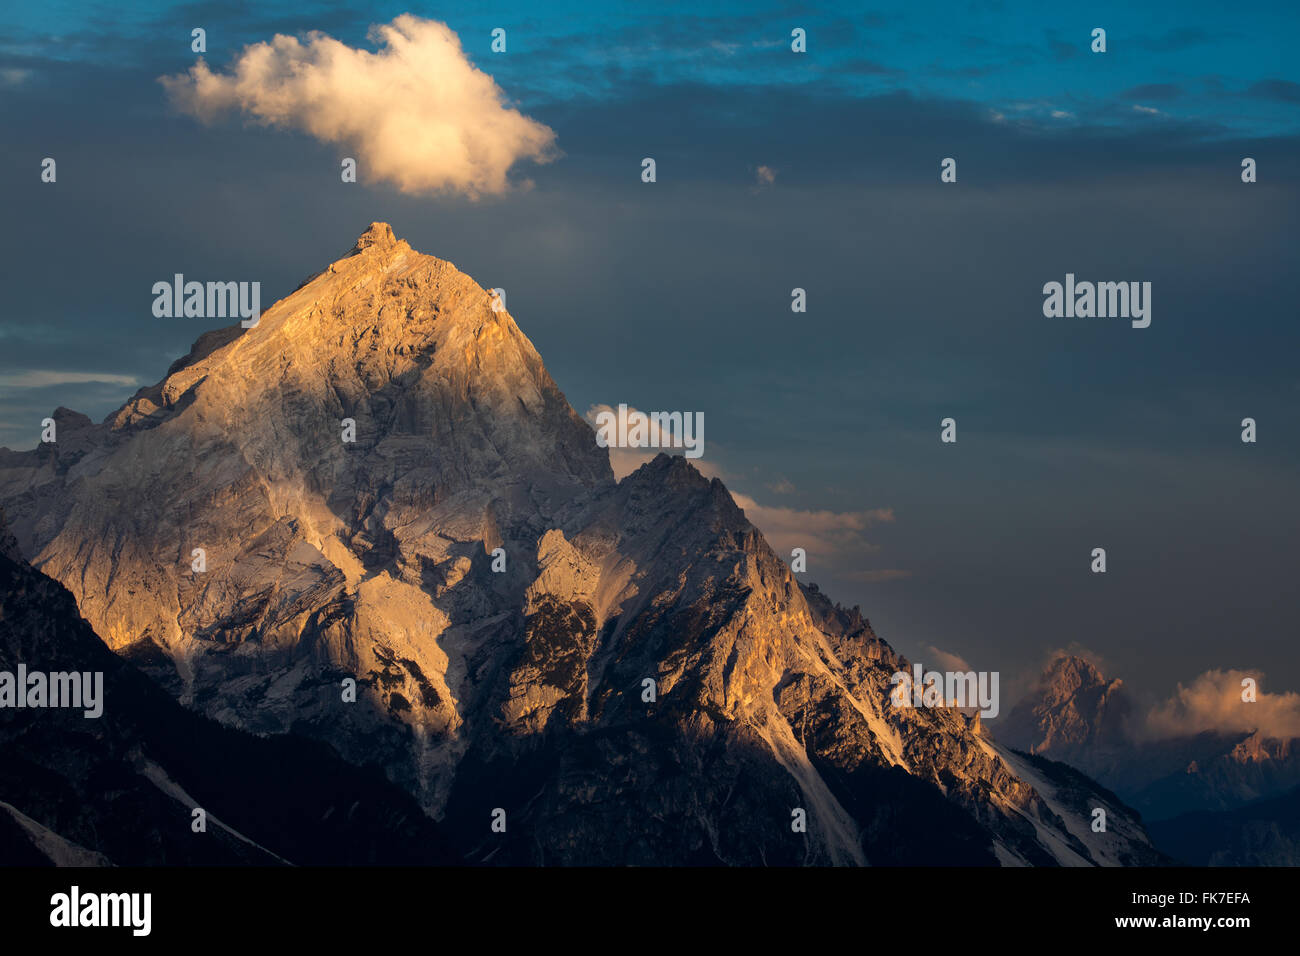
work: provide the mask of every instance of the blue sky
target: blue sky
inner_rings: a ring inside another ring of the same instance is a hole
[[[926,662],[931,647],[1008,674],[1031,671],[1051,648],[1084,646],[1137,686],[1163,691],[1212,667],[1261,667],[1278,688],[1300,689],[1300,603],[1294,584],[1300,413],[1294,274],[1300,206],[1300,14],[1294,4],[995,3],[820,5],[817,14],[780,4],[587,5],[574,3],[334,4],[52,4],[9,5],[0,17],[0,196],[9,220],[0,251],[12,277],[0,317],[0,443],[27,448],[38,420],[59,404],[102,418],[141,384],[153,383],[205,328],[151,317],[147,289],[175,272],[258,278],[269,303],[344,251],[370,220],[386,220],[416,248],[451,260],[485,286],[505,286],[511,311],[576,409],[600,403],[706,412],[709,465],[782,527],[887,508],[895,516],[809,552],[809,576],[840,601],[860,604],[885,639]],[[315,29],[364,48],[367,28],[408,12],[445,21],[522,112],[554,129],[562,156],[517,170],[533,187],[484,198],[410,196],[383,184],[339,185],[339,147],[232,119],[206,126],[171,109],[156,78],[188,69],[190,29],[207,29],[209,64],[220,71],[249,43]],[[1070,271],[1094,278],[1153,281],[1153,327],[1044,319],[1040,288]],[[1106,577],[1087,573],[1089,551],[1100,544],[1111,553]],[[1260,420],[1260,443],[1242,445],[1238,423],[1247,414]],[[59,157],[57,187],[38,182],[42,156]],[[939,419],[957,417],[959,444],[938,444]],[[939,159],[958,157],[959,183],[939,184]],[[1259,183],[1240,183],[1241,157],[1258,159]],[[793,286],[808,289],[809,313],[789,313]],[[657,157],[659,182],[640,183],[641,157]],[[1088,51],[1094,26],[1107,29],[1107,54]],[[807,30],[808,54],[789,51],[794,27]],[[507,30],[507,54],[489,51],[494,27]]]
[[[1300,75],[1291,43],[1297,34],[1295,5],[1277,0],[1243,8],[1217,2],[1119,3],[960,2],[940,5],[825,3],[812,12],[797,5],[712,2],[667,5],[546,3],[544,13],[531,3],[376,3],[350,9],[342,4],[180,3],[94,4],[56,1],[11,7],[1,51],[20,70],[29,58],[87,62],[128,69],[142,62],[181,63],[189,57],[188,30],[201,25],[210,33],[212,58],[276,32],[298,33],[317,28],[355,46],[364,42],[367,27],[405,12],[443,20],[461,35],[466,51],[500,80],[520,103],[530,107],[574,98],[617,99],[627,78],[659,86],[695,82],[720,87],[818,87],[850,97],[905,91],[923,97],[972,100],[1011,119],[1053,125],[1184,121],[1238,134],[1294,132],[1300,97]],[[808,55],[799,59],[786,55],[795,26],[808,33]],[[507,29],[509,56],[492,56],[489,36],[495,27]],[[1104,57],[1090,55],[1091,30],[1106,28],[1108,49]]]

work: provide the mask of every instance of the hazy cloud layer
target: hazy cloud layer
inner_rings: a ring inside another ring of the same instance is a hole
[[[17,389],[38,388],[54,385],[100,382],[126,386],[135,386],[138,380],[133,376],[110,373],[46,370],[32,370],[21,372],[11,372],[0,373],[0,389],[19,388]]]
[[[472,66],[455,32],[442,23],[404,14],[388,25],[374,25],[368,33],[378,52],[352,48],[318,31],[307,34],[305,43],[285,34],[243,48],[227,74],[214,72],[202,59],[185,74],[160,77],[175,107],[206,122],[235,109],[265,125],[305,132],[321,142],[343,145],[358,161],[358,181],[386,181],[411,194],[457,192],[473,197],[506,192],[510,167],[521,160],[548,161],[555,156],[555,132],[505,105],[504,93],[492,77]]]

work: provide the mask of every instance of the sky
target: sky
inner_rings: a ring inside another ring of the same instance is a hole
[[[806,546],[809,581],[867,615],[880,635],[913,659],[1000,671],[1014,688],[1061,648],[1085,653],[1154,701],[1212,671],[1260,673],[1264,693],[1300,692],[1300,588],[1295,587],[1300,414],[1294,274],[1300,243],[1300,8],[1288,3],[1014,3],[774,4],[274,3],[49,3],[6,6],[0,17],[0,251],[7,279],[0,317],[0,445],[32,447],[43,417],[60,404],[102,419],[140,386],[154,383],[211,322],[153,317],[151,285],[174,274],[260,280],[266,305],[345,252],[370,221],[386,221],[417,249],[450,260],[484,286],[506,288],[508,307],[578,412],[602,405],[705,413],[704,471],[721,477],[781,554]],[[1082,280],[1151,282],[1152,323],[1043,316],[1043,286],[1070,273]],[[358,183],[341,182],[340,160],[359,157]],[[462,138],[453,144],[410,131],[446,127]],[[1242,418],[1257,420],[1258,442],[1240,441]],[[943,158],[957,160],[957,182],[939,181]],[[955,418],[957,442],[940,442],[940,421]],[[56,158],[57,182],[41,182],[42,158]],[[1107,549],[1107,573],[1090,571],[1095,547]],[[1242,158],[1256,160],[1257,182],[1242,183]],[[793,288],[806,290],[807,312],[791,312]],[[192,52],[192,29],[206,30],[206,53]],[[643,158],[656,160],[656,182],[642,182]],[[1106,30],[1106,52],[1092,53],[1093,29]],[[804,30],[806,53],[791,51],[794,29]],[[385,35],[405,13],[416,26]]]

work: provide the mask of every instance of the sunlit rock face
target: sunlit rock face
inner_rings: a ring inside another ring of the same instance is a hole
[[[455,865],[459,860],[435,823],[422,813],[415,800],[374,769],[350,765],[321,742],[289,734],[261,738],[223,726],[181,706],[153,682],[107,648],[81,616],[69,591],[25,563],[0,511],[0,865],[39,866],[297,864]],[[42,676],[26,680],[24,707],[15,707],[13,677],[36,670]],[[71,707],[64,698],[70,677],[76,684]]]
[[[209,332],[164,377],[98,426],[60,409],[58,441],[27,453],[0,452],[0,495],[24,555],[73,591],[82,613],[109,646],[137,663],[190,708],[256,733],[300,732],[326,740],[354,763],[376,762],[420,800],[471,860],[522,863],[894,863],[1117,864],[1156,860],[1138,822],[1114,797],[995,744],[958,710],[891,706],[889,675],[909,666],[853,612],[798,583],[717,480],[707,481],[686,460],[662,455],[617,484],[591,429],[574,413],[509,313],[450,263],[417,252],[375,223],[346,255],[265,312],[256,327]],[[1091,809],[1108,806],[1108,831],[1091,832]],[[356,703],[343,699],[348,678],[357,681]]]

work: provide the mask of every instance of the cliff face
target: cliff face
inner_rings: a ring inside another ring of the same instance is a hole
[[[80,616],[68,590],[22,562],[0,514],[0,674],[98,674],[97,716],[87,718],[85,707],[0,707],[0,865],[257,864],[451,864],[459,861],[437,827],[408,796],[374,770],[352,767],[319,742],[292,736],[261,739],[219,725],[181,706],[126,662],[109,651]],[[204,810],[204,830],[195,831],[194,809]]]
[[[1130,813],[1111,796],[1075,781],[1065,788],[990,740],[956,710],[892,708],[889,675],[908,666],[860,618],[798,583],[722,487],[679,458],[661,456],[616,485],[604,449],[566,402],[511,317],[451,264],[416,252],[375,223],[348,254],[266,312],[257,328],[210,333],[153,388],[144,390],[100,426],[60,411],[58,443],[0,457],[0,492],[23,552],[72,591],[82,612],[109,646],[138,664],[189,707],[257,733],[301,732],[329,742],[355,763],[377,761],[436,817],[471,860],[543,863],[1119,863],[1157,858]],[[1089,830],[1092,805],[1106,805],[1113,824],[1101,835]],[[358,682],[357,702],[343,700],[346,678]],[[345,418],[355,423],[355,442],[344,441]],[[505,833],[490,825],[505,810]],[[802,809],[808,832],[792,827]],[[201,547],[206,570],[191,566]]]

